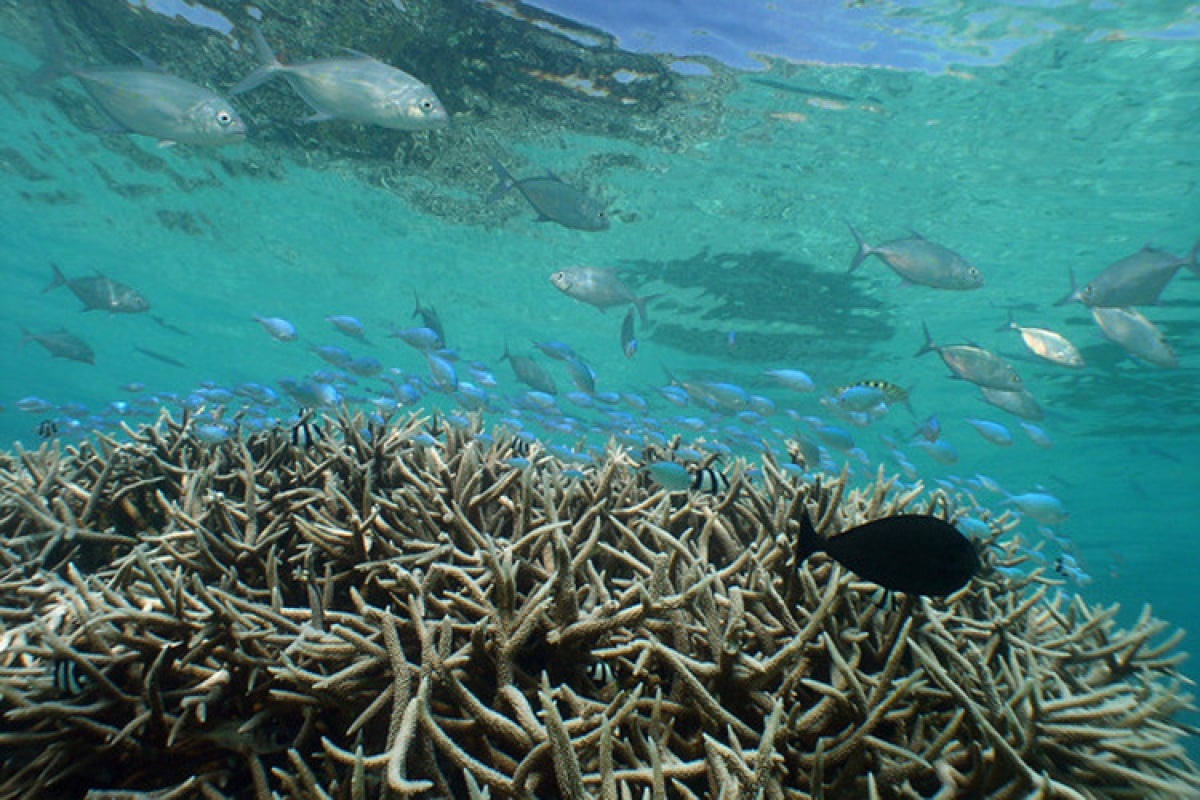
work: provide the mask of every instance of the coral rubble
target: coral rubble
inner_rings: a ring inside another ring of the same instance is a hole
[[[1041,572],[988,571],[951,598],[885,597],[821,555],[797,567],[790,547],[800,513],[807,509],[828,536],[861,521],[913,509],[954,517],[955,497],[898,490],[886,479],[853,489],[845,476],[800,483],[766,457],[754,482],[737,468],[724,495],[667,493],[651,485],[620,450],[585,468],[575,469],[534,448],[514,459],[514,439],[446,427],[429,447],[424,419],[380,426],[345,417],[324,423],[331,434],[300,450],[283,430],[207,445],[165,414],[155,426],[63,449],[57,443],[0,457],[0,797],[564,797],[863,798],[968,797],[1173,798],[1200,794],[1200,777],[1184,751],[1181,635],[1145,612],[1132,628],[1117,628],[1116,611],[1061,594]],[[998,517],[987,547],[997,565],[1020,559],[1009,519]]]

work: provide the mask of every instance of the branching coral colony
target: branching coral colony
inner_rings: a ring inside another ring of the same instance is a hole
[[[1037,568],[1021,579],[990,569],[950,598],[886,597],[821,555],[797,567],[790,546],[805,509],[827,536],[863,521],[909,509],[954,517],[955,497],[896,490],[888,479],[853,489],[843,475],[801,484],[767,457],[753,483],[736,467],[725,495],[667,493],[652,486],[618,449],[579,473],[534,447],[514,461],[514,440],[447,428],[430,447],[421,418],[371,429],[362,419],[325,422],[331,433],[304,451],[291,445],[287,430],[206,446],[167,416],[129,437],[0,456],[0,694],[0,797],[280,797],[778,798],[953,797],[1175,798],[1200,795],[1200,778],[1183,750],[1180,634],[1145,613],[1131,629],[1116,628],[1115,611],[1063,596]],[[1009,565],[1020,559],[1010,518],[992,519],[991,561]]]

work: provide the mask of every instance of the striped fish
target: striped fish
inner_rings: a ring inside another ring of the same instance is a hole
[[[83,693],[91,682],[91,678],[84,672],[77,662],[64,658],[54,658],[51,663],[51,672],[52,684],[56,692],[63,696],[76,697]]]
[[[704,467],[696,470],[693,474],[690,490],[716,495],[729,490],[730,484],[728,477],[723,473],[711,467]]]
[[[293,446],[306,450],[310,447],[324,438],[324,434],[321,429],[312,419],[312,411],[302,411],[298,420],[290,429],[290,440]]]
[[[831,394],[835,396],[841,395],[848,390],[863,388],[878,390],[882,394],[887,405],[900,404],[909,406],[910,390],[906,388],[885,380],[867,379],[848,384],[834,389]]]

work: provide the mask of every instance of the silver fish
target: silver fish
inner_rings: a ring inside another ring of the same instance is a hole
[[[557,271],[551,275],[550,280],[555,287],[574,299],[594,306],[602,311],[608,307],[634,305],[643,323],[648,321],[646,303],[655,296],[638,297],[629,286],[620,279],[615,269],[598,267],[576,266]]]
[[[432,89],[414,76],[362,53],[351,51],[349,57],[322,59],[287,65],[280,62],[258,28],[254,25],[253,36],[261,65],[232,88],[231,95],[235,96],[255,88],[277,75],[283,75],[294,89],[317,113],[301,121],[310,122],[341,119],[393,129],[415,131],[442,127],[448,122],[448,113]]]
[[[1084,358],[1076,346],[1064,336],[1052,330],[1041,328],[1021,326],[1010,317],[1008,322],[998,330],[1014,330],[1019,332],[1025,345],[1029,351],[1043,359],[1062,366],[1077,368],[1085,366]]]
[[[73,76],[112,123],[115,130],[155,137],[165,144],[220,145],[241,141],[245,136],[247,128],[228,100],[206,88],[165,72],[151,61],[136,53],[143,63],[143,68],[115,66],[80,68],[66,63],[60,37],[47,10],[42,9],[42,24],[51,59],[30,82],[35,86],[51,82],[67,75]]]
[[[847,223],[858,244],[858,250],[851,263],[849,271],[854,272],[865,259],[873,255],[878,257],[906,281],[936,288],[955,290],[970,290],[983,286],[984,280],[980,271],[955,252],[915,234],[909,238],[895,240],[873,247],[866,242],[855,228]]]
[[[1092,307],[1124,307],[1155,304],[1164,288],[1184,265],[1198,274],[1197,257],[1200,252],[1200,241],[1197,241],[1186,258],[1147,246],[1136,252],[1110,265],[1085,286],[1076,288],[1072,271],[1072,291],[1055,304],[1060,306],[1076,301]]]
[[[64,329],[43,333],[33,333],[21,326],[22,343],[32,340],[39,344],[53,356],[90,364],[95,364],[95,353],[89,345],[77,336]]]
[[[565,227],[587,231],[600,231],[610,228],[609,214],[603,204],[553,175],[516,179],[495,159],[489,156],[489,160],[497,174],[499,182],[489,199],[489,203],[495,201],[515,187],[539,215],[539,221],[553,221]]]
[[[1091,313],[1096,323],[1107,338],[1124,348],[1128,353],[1157,366],[1172,368],[1178,366],[1178,360],[1160,330],[1143,315],[1131,308],[1091,307]]]
[[[64,285],[85,305],[84,310],[104,310],[113,313],[137,313],[147,311],[150,307],[149,302],[138,292],[131,287],[113,280],[99,272],[95,275],[68,279],[56,264],[52,264],[54,278],[42,291],[47,292]]]
[[[1023,388],[1015,391],[1006,391],[980,386],[981,392],[985,401],[991,405],[1028,420],[1038,421],[1044,418],[1044,411],[1030,392]]]
[[[981,347],[966,344],[942,346],[934,342],[927,326],[923,324],[926,341],[915,355],[920,356],[928,352],[936,351],[950,370],[958,377],[980,386],[1001,391],[1017,391],[1023,388],[1023,381],[1013,368],[1002,358]]]

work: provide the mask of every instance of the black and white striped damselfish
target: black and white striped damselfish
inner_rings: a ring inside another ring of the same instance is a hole
[[[918,595],[944,596],[961,589],[977,574],[981,566],[978,551],[974,543],[949,522],[931,515],[907,514],[881,518],[856,526],[831,537],[821,537],[806,512],[801,519],[801,532],[794,545],[795,561],[798,566],[816,551],[824,552],[851,572],[888,590]]]
[[[305,411],[300,416],[298,420],[290,429],[290,439],[293,446],[302,449],[307,449],[315,443],[319,441],[325,436],[318,424],[312,420],[312,411]]]
[[[92,680],[75,661],[62,657],[51,660],[51,679],[53,687],[57,693],[64,696],[73,697],[80,695],[86,690]]]

